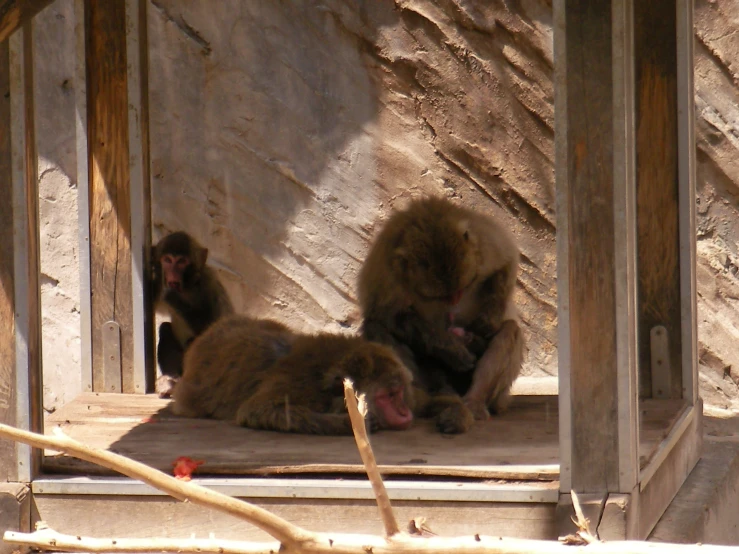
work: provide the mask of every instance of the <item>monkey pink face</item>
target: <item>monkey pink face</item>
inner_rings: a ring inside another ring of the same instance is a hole
[[[413,420],[413,415],[405,400],[405,391],[403,386],[397,385],[396,386],[384,387],[377,390],[374,397],[375,406],[378,418],[381,423],[381,427],[389,429],[402,430],[407,429],[411,424]]]
[[[186,269],[190,264],[190,259],[186,256],[170,254],[164,254],[161,259],[164,283],[167,287],[181,293],[183,286],[183,275]]]

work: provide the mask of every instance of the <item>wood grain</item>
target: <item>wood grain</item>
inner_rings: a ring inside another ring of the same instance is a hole
[[[193,532],[198,537],[207,537],[209,533],[215,533],[218,538],[240,540],[270,540],[269,536],[255,527],[224,514],[208,511],[191,504],[164,497],[120,496],[33,495],[38,516],[57,531],[89,536],[164,537],[189,537]],[[402,527],[413,518],[423,515],[434,532],[444,536],[469,535],[477,533],[552,540],[557,538],[554,522],[555,504],[458,502],[426,502],[394,501],[392,507]],[[372,500],[268,499],[249,499],[285,519],[312,531],[329,532],[340,530],[348,532],[382,534],[382,524],[378,516],[376,503]]]
[[[12,33],[18,29],[25,23],[31,20],[34,16],[51,3],[52,0],[0,0],[0,42],[5,41]]]
[[[128,125],[127,75],[125,21],[125,0],[85,0],[86,51],[92,55],[87,55],[88,142],[90,166],[90,241],[93,390],[103,390],[103,343],[102,325],[108,321],[117,321],[121,331],[121,356],[122,388],[124,392],[134,392],[133,365],[132,264],[130,238],[131,215],[130,210],[130,181]]]
[[[570,368],[572,487],[579,492],[617,491],[619,484],[616,316],[613,153],[614,145],[613,114],[612,37],[612,2],[591,2],[587,0],[566,1],[567,143],[568,182],[560,185],[568,187],[567,213],[569,220],[569,312],[571,360]]]
[[[15,409],[16,355],[15,319],[15,315],[14,232],[13,201],[0,202],[0,395],[0,422],[15,425],[16,418]],[[0,129],[10,129],[10,76],[8,43],[5,41],[0,44]],[[12,198],[11,152],[10,133],[0,131],[0,195],[7,200]],[[17,462],[15,445],[9,441],[0,441],[0,481],[12,480]]]
[[[654,379],[652,374],[649,333],[653,326],[662,325],[666,327],[669,340],[669,364],[671,388],[667,393],[674,398],[682,397],[682,358],[678,214],[677,56],[677,14],[674,0],[656,0],[652,2],[635,2],[634,7],[635,28],[634,41],[636,64],[636,119],[637,211],[638,233],[637,244],[639,273],[638,286],[638,328],[640,391],[642,396],[652,396]]]
[[[182,455],[206,461],[201,473],[216,475],[364,474],[353,437],[322,437],[251,430],[238,427],[229,422],[174,417],[167,408],[169,402],[152,395],[129,395],[92,393],[82,395],[47,418],[46,432],[52,433],[52,426],[59,425],[66,434],[89,445],[114,451],[166,472],[171,472],[173,460]],[[469,433],[457,436],[443,436],[436,432],[431,421],[421,419],[409,431],[377,433],[371,437],[372,445],[383,475],[407,475],[522,480],[556,480],[558,476],[557,398],[552,396],[516,396],[510,411],[489,421],[476,424]],[[667,434],[673,417],[682,404],[674,401],[649,401],[642,407],[644,426],[642,448],[645,458]],[[92,475],[114,475],[111,471],[67,456],[49,452],[44,465],[46,471]]]

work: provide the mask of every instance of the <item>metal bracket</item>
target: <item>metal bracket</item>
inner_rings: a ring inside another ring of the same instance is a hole
[[[114,321],[109,321],[103,324],[102,329],[103,367],[103,391],[110,393],[118,393],[122,392],[121,342],[121,333],[119,324]]]
[[[669,339],[666,327],[661,325],[651,327],[650,334],[651,368],[652,386],[652,398],[667,399],[671,398],[671,381],[672,377],[671,373],[669,351]]]

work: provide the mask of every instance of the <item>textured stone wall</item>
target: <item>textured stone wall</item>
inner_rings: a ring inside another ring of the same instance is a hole
[[[152,191],[154,238],[174,229],[186,229],[209,246],[214,262],[240,311],[278,318],[299,329],[356,330],[358,323],[355,288],[356,275],[374,231],[390,209],[421,193],[441,194],[493,215],[514,231],[523,253],[518,295],[530,348],[526,374],[556,374],[556,273],[553,180],[552,6],[546,0],[519,0],[515,2],[399,0],[269,2],[152,0],[149,5]],[[739,52],[739,5],[729,0],[696,0],[696,102],[698,147],[699,289],[702,394],[716,406],[731,407],[737,394],[739,321],[737,283],[739,219],[739,102],[737,84]],[[79,337],[73,123],[74,93],[70,85],[74,61],[71,0],[58,0],[38,19],[37,72],[40,154],[46,404],[50,407],[79,387]]]

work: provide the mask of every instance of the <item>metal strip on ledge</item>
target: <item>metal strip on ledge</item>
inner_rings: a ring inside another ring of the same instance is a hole
[[[390,500],[419,501],[496,502],[523,503],[554,503],[558,502],[559,486],[558,481],[530,483],[488,483],[385,481]],[[369,481],[304,479],[246,478],[194,478],[192,482],[234,497],[255,498],[363,499],[371,501],[374,497]],[[128,478],[60,477],[37,478],[32,484],[33,494],[97,495],[166,496],[166,494],[148,485]]]

